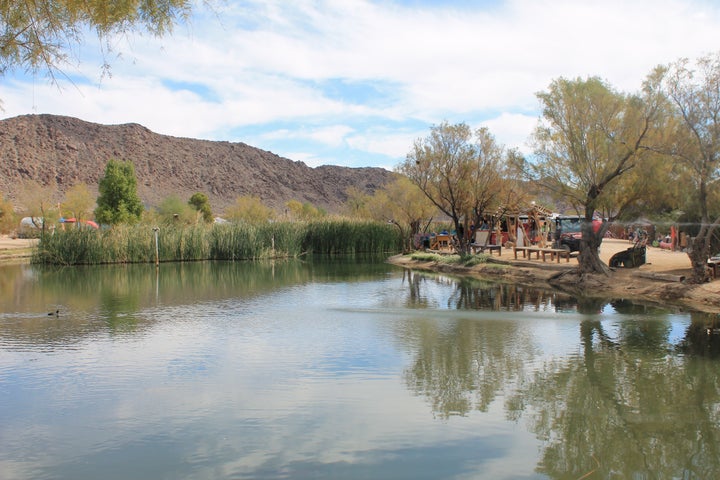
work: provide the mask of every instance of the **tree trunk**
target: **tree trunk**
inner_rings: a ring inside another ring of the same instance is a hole
[[[697,284],[706,282],[707,268],[707,261],[709,257],[709,244],[706,237],[712,233],[705,222],[701,227],[697,236],[692,240],[688,253],[688,257],[690,258],[692,269],[692,278],[688,279],[689,283]]]
[[[454,217],[453,220],[455,227],[455,236],[457,240],[457,245],[458,253],[462,256],[469,254],[469,246],[464,237],[464,227],[460,226],[462,225],[458,217]]]
[[[402,241],[402,253],[405,254],[409,253],[414,250],[413,247],[413,238],[412,229],[410,229],[406,232],[403,228],[401,224],[397,221],[391,220],[391,223],[396,226],[399,230],[399,234]]]
[[[580,274],[591,273],[597,273],[609,275],[610,271],[609,267],[599,258],[599,249],[602,242],[602,238],[607,227],[604,221],[601,228],[594,233],[592,221],[585,220],[582,224],[581,228],[582,234],[580,245],[580,250],[578,258],[579,267],[578,267]]]

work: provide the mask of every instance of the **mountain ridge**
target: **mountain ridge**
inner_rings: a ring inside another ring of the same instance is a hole
[[[70,186],[80,182],[86,183],[94,193],[110,158],[134,163],[140,199],[148,206],[156,206],[164,199],[173,195],[186,200],[195,192],[207,193],[214,211],[220,212],[233,203],[238,196],[258,196],[264,204],[281,212],[288,200],[297,200],[336,213],[341,210],[347,198],[346,191],[350,186],[370,194],[392,179],[395,174],[385,169],[374,167],[355,168],[329,165],[311,168],[299,161],[294,161],[241,142],[216,141],[169,136],[156,133],[137,123],[110,125],[89,122],[73,117],[45,114],[32,114],[0,120],[0,193],[15,203],[20,201],[22,181],[34,180],[45,186],[56,186],[59,201]]]

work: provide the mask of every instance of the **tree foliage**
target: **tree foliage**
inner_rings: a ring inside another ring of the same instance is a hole
[[[234,204],[227,208],[226,212],[226,216],[229,220],[238,221],[244,221],[253,224],[266,222],[275,218],[275,211],[263,204],[260,198],[255,196],[241,196],[236,199]]]
[[[162,35],[171,29],[173,25],[189,16],[192,4],[191,0],[138,0],[118,1],[96,0],[34,0],[30,1],[0,1],[0,17],[2,24],[0,35],[0,75],[17,68],[35,71],[44,70],[53,78],[60,67],[68,61],[69,53],[77,46],[81,45],[87,30],[94,30],[101,39],[120,33],[145,31],[155,35]]]
[[[88,186],[84,183],[79,183],[72,186],[65,194],[65,199],[62,205],[62,212],[68,216],[76,218],[78,222],[83,220],[87,220],[92,211],[95,200]]]
[[[664,87],[675,108],[678,120],[671,154],[685,166],[693,186],[692,190],[700,222],[699,230],[693,241],[689,253],[694,272],[693,279],[697,282],[704,280],[706,264],[714,237],[720,225],[720,216],[713,222],[710,217],[710,198],[720,179],[720,53],[699,58],[694,65],[687,59],[681,59],[665,67],[659,67],[657,71],[663,76]]]
[[[406,252],[412,249],[414,235],[422,232],[430,223],[437,212],[437,208],[417,186],[404,176],[398,176],[395,180],[382,187],[364,201],[367,216],[371,219],[394,224],[399,230],[404,242],[403,248]]]
[[[207,223],[211,223],[214,221],[214,217],[212,211],[209,200],[206,194],[198,192],[191,196],[188,203],[201,215],[203,220]]]
[[[198,213],[192,205],[182,200],[177,195],[171,195],[161,201],[157,208],[159,222],[168,225],[176,224],[187,225],[195,224],[197,219]]]
[[[144,207],[137,193],[137,181],[133,163],[110,160],[106,166],[104,175],[99,182],[99,193],[95,214],[96,222],[113,225],[123,223],[134,223],[140,220]]]
[[[347,197],[344,208],[346,215],[353,217],[368,218],[368,215],[366,211],[366,203],[369,196],[364,191],[354,186],[347,188],[346,193]]]
[[[534,134],[537,162],[531,166],[531,178],[572,203],[585,217],[579,262],[580,272],[607,273],[607,267],[599,258],[598,251],[604,230],[594,231],[591,223],[595,213],[602,205],[602,201],[610,193],[613,182],[637,165],[649,150],[649,143],[653,140],[661,114],[662,97],[647,85],[643,95],[626,95],[616,91],[597,77],[570,80],[562,78],[553,81],[547,91],[537,94],[542,106],[542,119]]]
[[[291,200],[286,203],[287,211],[291,217],[297,220],[305,221],[316,220],[327,216],[327,212],[323,209],[317,207],[307,202],[303,203],[297,200]]]
[[[497,200],[503,179],[502,174],[505,168],[504,151],[487,129],[481,128],[473,132],[467,124],[463,123],[452,125],[446,122],[431,128],[430,134],[425,138],[416,140],[411,151],[398,169],[410,179],[438,209],[452,220],[457,231],[461,231],[461,225],[467,226],[470,221],[475,221]],[[465,239],[460,237],[460,249],[466,251]]]
[[[678,172],[675,164],[666,155],[654,152],[648,152],[642,162],[638,162],[635,167],[628,171],[607,187],[606,195],[602,195],[599,200],[597,210],[602,217],[610,220],[631,221],[647,216],[658,217],[666,216],[680,205],[683,193],[678,180]]]
[[[14,212],[14,208],[11,202],[7,198],[0,197],[0,233],[4,234],[8,233],[14,229],[17,225],[17,221],[16,216]]]
[[[56,190],[55,184],[44,186],[33,180],[27,180],[21,185],[19,197],[24,207],[23,211],[24,215],[30,217],[36,228],[40,229],[42,235],[45,235],[47,229],[54,225],[59,218],[58,206],[55,198]]]

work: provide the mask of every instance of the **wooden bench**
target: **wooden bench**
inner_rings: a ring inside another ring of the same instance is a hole
[[[517,252],[520,251],[523,258],[532,259],[532,253],[535,253],[535,259],[542,259],[543,263],[547,261],[547,256],[550,255],[550,261],[556,260],[559,264],[561,257],[565,257],[567,263],[573,255],[569,250],[552,248],[542,248],[534,246],[530,246],[528,247],[513,247],[514,258],[517,259]]]
[[[484,252],[486,250],[490,251],[491,256],[493,251],[497,251],[499,256],[503,255],[501,250],[503,246],[499,245],[479,245],[475,243],[471,243],[470,246],[472,253]]]
[[[520,247],[514,246],[513,248],[514,258],[517,259],[517,251],[521,251],[523,258],[531,259],[531,254],[534,252],[536,255],[536,259],[539,259],[541,250],[539,247],[529,246],[531,247]]]
[[[546,262],[546,254],[550,254],[550,259],[551,261],[557,258],[557,263],[560,263],[560,258],[565,257],[567,262],[569,262],[571,255],[570,250],[564,249],[544,248],[539,250],[542,255],[542,260]]]

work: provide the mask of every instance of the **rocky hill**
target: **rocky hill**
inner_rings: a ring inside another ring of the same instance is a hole
[[[140,198],[151,207],[171,195],[187,200],[195,192],[207,193],[214,211],[221,212],[239,196],[250,195],[259,197],[266,205],[281,210],[286,202],[293,199],[323,208],[329,212],[339,212],[345,200],[348,187],[353,186],[370,193],[390,180],[394,174],[382,168],[352,168],[336,166],[309,167],[301,162],[296,162],[245,144],[174,137],[157,134],[138,124],[102,125],[62,116],[48,115],[26,115],[0,121],[0,195],[18,203],[19,186],[24,180],[31,179],[56,188],[59,200],[68,188],[81,181],[95,191],[109,159],[128,160],[134,162]]]

